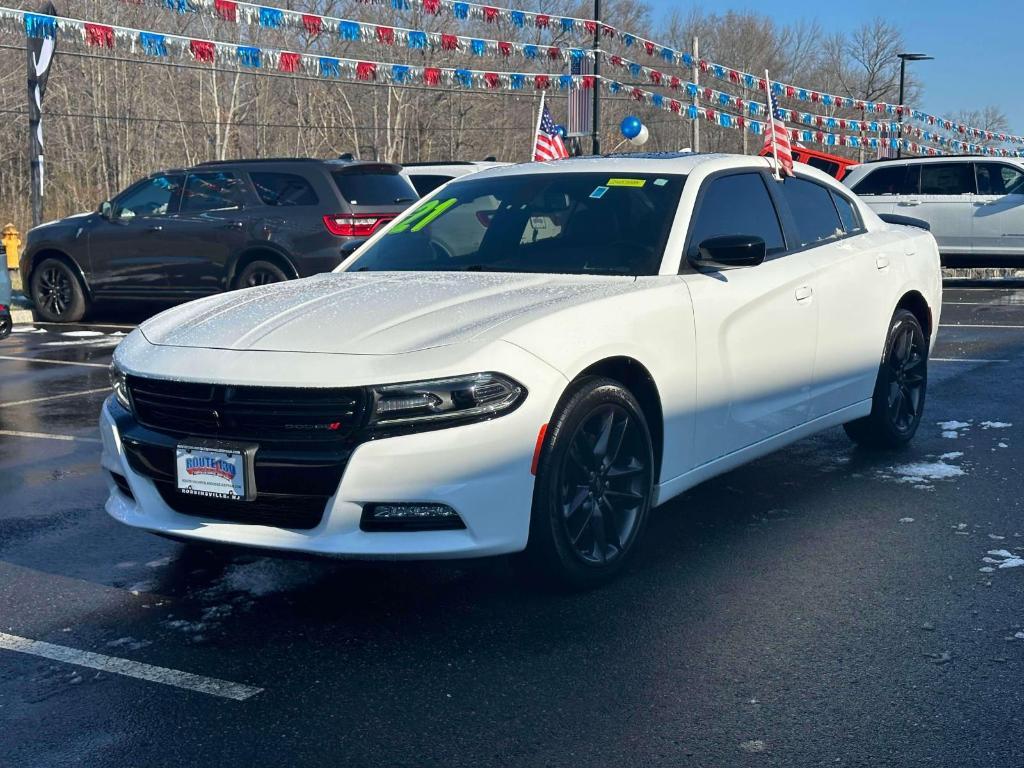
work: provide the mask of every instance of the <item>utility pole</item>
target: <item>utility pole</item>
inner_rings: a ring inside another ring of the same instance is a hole
[[[592,155],[600,155],[600,92],[601,88],[600,67],[600,38],[602,29],[601,18],[601,0],[594,0],[594,15],[595,27],[592,47],[594,54],[593,72],[594,76],[593,84],[592,135]]]
[[[692,78],[695,85],[699,88],[699,39],[695,36],[692,43],[693,57]],[[692,133],[691,150],[696,153],[700,151],[700,121],[699,116],[692,119]],[[699,94],[695,93],[692,98],[692,106],[697,107]]]
[[[900,158],[902,154],[903,138],[903,124],[905,115],[904,102],[905,70],[907,61],[917,61],[932,60],[934,57],[919,53],[898,53],[896,54],[900,61],[899,98],[899,112],[898,116],[899,132],[896,157]]]

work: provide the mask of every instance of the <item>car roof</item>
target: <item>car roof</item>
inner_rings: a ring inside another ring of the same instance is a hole
[[[715,153],[706,154],[687,152],[652,152],[648,153],[629,153],[576,157],[544,162],[525,162],[509,166],[482,170],[474,174],[474,179],[503,175],[545,173],[586,172],[631,173],[660,173],[688,175],[700,166],[711,164],[723,170],[731,167],[764,169],[771,166],[767,158],[750,155]]]
[[[958,154],[956,155],[918,156],[895,158],[881,158],[869,160],[864,163],[863,167],[880,167],[890,164],[898,165],[910,163],[972,162],[980,159],[990,161],[1009,161],[1022,162],[1022,157],[1003,157],[980,154]]]
[[[188,169],[176,169],[178,173],[184,170],[203,170],[221,167],[225,168],[229,167],[275,165],[292,165],[296,164],[325,166],[330,170],[342,170],[349,168],[364,167],[368,166],[387,167],[397,172],[401,169],[397,164],[380,161],[336,159],[325,159],[302,157],[279,157],[277,158],[259,158],[207,161],[196,165]]]

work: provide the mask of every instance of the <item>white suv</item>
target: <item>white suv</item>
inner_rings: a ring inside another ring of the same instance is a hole
[[[428,194],[438,187],[453,179],[491,168],[506,166],[511,164],[492,160],[483,161],[452,161],[445,163],[422,162],[405,164],[402,173],[409,178],[421,197]]]
[[[926,221],[938,243],[943,266],[1024,266],[1024,161],[1015,158],[998,159],[986,157],[951,157],[913,158],[865,164],[854,168],[842,181],[879,214],[900,214]]]

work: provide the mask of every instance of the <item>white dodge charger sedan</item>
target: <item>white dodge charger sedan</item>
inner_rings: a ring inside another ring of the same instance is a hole
[[[572,159],[489,170],[450,183],[377,233],[333,273],[206,298],[165,312],[142,324],[115,350],[112,395],[101,410],[102,463],[110,483],[106,511],[123,523],[181,539],[359,558],[459,558],[514,553],[532,571],[578,587],[598,583],[619,571],[637,545],[651,509],[708,478],[823,429],[843,424],[854,441],[872,447],[898,447],[913,437],[924,407],[928,357],[939,319],[941,280],[936,243],[928,231],[886,223],[828,175],[798,164],[796,178],[776,181],[765,158],[684,153]]]

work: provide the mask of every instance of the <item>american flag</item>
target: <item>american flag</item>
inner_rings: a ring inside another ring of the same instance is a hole
[[[549,109],[542,101],[542,111],[535,143],[533,160],[538,161],[554,160],[568,157],[568,153],[562,138],[559,134]]]
[[[777,161],[780,175],[794,175],[794,165],[789,133],[786,127],[783,111],[779,107],[766,72],[766,79],[768,98],[768,109],[771,121],[770,129],[766,135],[764,147],[771,150]]]

